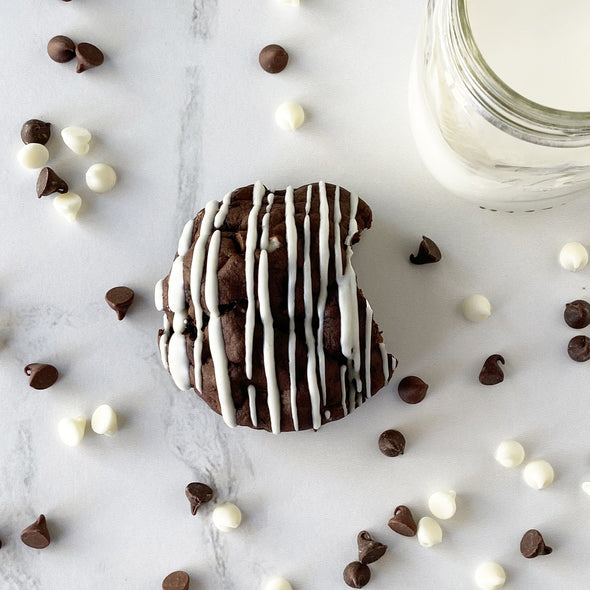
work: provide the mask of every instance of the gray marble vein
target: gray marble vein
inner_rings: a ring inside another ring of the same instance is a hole
[[[179,159],[177,199],[175,214],[175,226],[180,229],[195,213],[195,198],[197,190],[201,157],[200,125],[202,118],[199,67],[193,66],[186,69],[186,84],[185,97],[182,107],[180,121],[180,134],[178,147]]]
[[[0,557],[0,588],[8,590],[25,588],[35,590],[42,588],[37,574],[31,574],[30,570],[35,571],[34,558],[36,551],[25,548],[20,541],[20,532],[37,517],[34,507],[30,506],[30,491],[35,472],[36,458],[33,450],[31,432],[32,422],[23,420],[18,426],[14,443],[6,461],[0,468],[0,503],[4,509],[0,511],[2,518],[2,533],[4,545]]]
[[[217,0],[193,0],[192,4],[191,27],[192,34],[197,38],[205,40],[209,38],[210,34],[210,30],[217,10]]]

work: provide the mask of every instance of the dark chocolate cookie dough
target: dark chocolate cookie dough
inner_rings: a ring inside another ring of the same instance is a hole
[[[212,201],[185,225],[170,274],[156,285],[156,306],[164,312],[164,326],[158,335],[162,361],[181,390],[192,388],[231,426],[243,425],[275,432],[318,428],[324,423],[340,419],[377,392],[390,380],[397,361],[387,353],[371,308],[358,286],[351,262],[352,245],[358,241],[363,230],[370,227],[372,216],[369,206],[354,193],[323,182],[271,192],[260,182],[228,193],[222,202]]]

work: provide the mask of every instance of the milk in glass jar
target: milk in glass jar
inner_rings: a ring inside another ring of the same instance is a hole
[[[590,0],[428,0],[425,23],[417,45],[410,81],[409,96],[410,120],[418,149],[429,170],[447,188],[487,209],[509,211],[531,211],[553,207],[579,195],[590,194]]]

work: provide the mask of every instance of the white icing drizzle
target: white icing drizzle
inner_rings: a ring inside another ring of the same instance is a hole
[[[353,383],[357,383],[356,388],[362,387],[362,383],[359,377],[360,354],[358,340],[358,311],[356,279],[350,258],[350,240],[358,228],[355,218],[352,224],[352,214],[356,215],[356,203],[353,211],[353,202],[351,193],[351,221],[349,221],[349,230],[344,242],[346,246],[346,271],[343,270],[342,257],[339,248],[335,256],[336,279],[338,287],[338,295],[341,324],[341,347],[343,355],[347,358],[347,369],[350,410],[354,409],[356,405]],[[340,204],[340,188],[336,187],[334,202],[334,225],[335,251],[341,242],[340,224],[342,219]],[[355,355],[358,359],[355,367]]]
[[[195,386],[198,391],[202,392],[202,364],[203,326],[203,310],[201,304],[201,287],[206,253],[207,243],[213,227],[213,223],[219,208],[219,203],[216,201],[211,201],[206,204],[204,214],[201,222],[199,234],[194,246],[190,272],[190,291],[194,309],[196,331],[196,335],[193,352],[194,362],[194,378]]]
[[[168,281],[168,306],[171,312],[175,313],[182,311],[186,308],[186,304],[184,287],[183,268],[184,256],[179,255],[174,260]]]
[[[365,318],[365,377],[366,397],[371,397],[371,355],[372,339],[371,337],[372,333],[373,311],[368,301],[366,301]]]
[[[268,251],[270,243],[269,242],[269,225],[270,211],[272,207],[274,200],[274,194],[270,193],[267,198],[267,206],[261,223],[262,229],[261,235],[260,246],[261,250],[265,250]]]
[[[304,261],[303,265],[304,285],[305,323],[305,332],[308,351],[307,368],[307,378],[311,402],[312,420],[313,428],[317,430],[321,425],[320,402],[320,393],[317,381],[316,368],[316,350],[312,324],[314,303],[313,299],[311,275],[311,268],[310,245],[311,240],[310,229],[310,219],[309,214],[311,207],[312,186],[308,185],[307,194],[304,223]]]
[[[340,380],[341,384],[342,398],[341,402],[343,410],[344,416],[348,415],[348,410],[346,400],[347,390],[346,377],[346,373],[347,369],[346,365],[340,365]]]
[[[245,332],[245,363],[246,375],[248,379],[252,379],[252,351],[254,332],[256,304],[255,297],[254,273],[255,261],[255,253],[258,236],[258,216],[265,190],[264,185],[258,180],[253,187],[253,205],[248,218],[246,241],[245,264],[246,285],[247,297],[248,301],[246,313]]]
[[[258,426],[257,412],[256,407],[256,389],[251,383],[248,387],[248,392],[250,411],[250,415],[253,426],[256,427]]]
[[[231,193],[226,193],[223,199],[219,210],[215,216],[214,223],[215,228],[219,229],[224,223],[229,209],[229,205],[231,201]]]
[[[219,402],[222,416],[227,425],[231,427],[236,427],[236,411],[231,392],[231,387],[228,368],[228,362],[226,354],[220,315],[218,305],[218,281],[217,274],[219,258],[219,252],[221,241],[221,231],[215,230],[211,237],[208,251],[205,284],[205,301],[210,314],[208,326],[210,353],[213,361]]]
[[[168,344],[168,354],[167,352],[169,371],[177,387],[181,390],[185,391],[191,388],[189,373],[190,367],[186,347],[186,337],[180,332],[174,332],[170,337]]]
[[[162,363],[166,369],[169,369],[168,365],[167,350],[167,346],[169,338],[170,332],[170,324],[168,318],[166,314],[164,314],[163,319],[163,332],[160,337],[159,342],[159,346]]]
[[[319,222],[319,257],[320,287],[317,308],[319,323],[317,337],[317,349],[320,374],[320,380],[323,404],[325,405],[327,399],[325,357],[323,341],[323,336],[324,318],[327,296],[328,271],[330,255],[329,234],[329,209],[326,186],[325,182],[319,182],[319,189],[320,196],[319,211],[320,215]]]
[[[276,375],[273,319],[271,309],[269,286],[268,264],[269,224],[270,213],[274,200],[274,194],[269,194],[267,198],[268,203],[262,221],[262,229],[260,245],[261,249],[259,258],[258,277],[258,290],[259,310],[263,327],[263,352],[264,366],[267,385],[267,401],[273,434],[280,433],[281,410],[280,395]]]
[[[382,357],[383,365],[383,372],[386,385],[389,381],[389,365],[388,356],[385,345],[382,341],[379,346]]]
[[[358,204],[358,195],[350,192],[350,201],[349,231],[344,243],[346,247],[346,269],[344,273],[344,299],[347,307],[341,310],[341,319],[347,318],[349,320],[341,322],[341,342],[344,355],[352,361],[353,373],[357,392],[362,392],[362,382],[360,378],[361,362],[358,306],[358,300],[356,276],[351,260],[353,253],[351,245],[352,239],[359,229],[356,219]]]
[[[273,316],[271,312],[270,297],[268,285],[268,254],[266,250],[261,250],[259,260],[258,287],[259,310],[264,330],[263,351],[264,364],[267,386],[267,402],[271,423],[271,427],[273,434],[278,434],[280,430],[281,411],[280,396],[276,375],[275,362]]]
[[[184,256],[188,251],[191,245],[192,241],[192,237],[194,225],[194,219],[190,219],[185,225],[179,239],[178,247],[177,251],[179,256]]]
[[[297,402],[296,361],[295,304],[295,298],[297,274],[297,229],[295,220],[294,193],[293,187],[289,186],[286,190],[285,199],[285,215],[286,237],[288,264],[288,304],[289,326],[288,356],[290,385],[290,397],[292,417],[295,431],[299,430]]]
[[[154,290],[154,298],[155,306],[158,311],[163,311],[164,307],[164,303],[163,296],[164,298],[163,283],[164,279],[160,279],[155,285]]]

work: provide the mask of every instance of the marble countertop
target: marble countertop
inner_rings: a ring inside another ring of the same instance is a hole
[[[470,589],[476,565],[489,559],[502,563],[508,575],[507,588],[585,588],[590,500],[579,487],[589,477],[587,365],[572,363],[565,350],[573,331],[562,322],[563,304],[586,295],[590,272],[567,273],[556,262],[560,247],[571,239],[590,245],[590,199],[537,214],[507,215],[488,213],[449,194],[430,177],[417,155],[409,129],[406,99],[409,66],[423,10],[422,2],[302,0],[298,10],[274,0],[243,4],[230,0],[27,1],[1,3],[0,149],[1,256],[0,269],[1,394],[0,430],[0,590],[158,589],[166,573],[182,568],[191,574],[191,589],[258,590],[271,575],[285,576],[296,590],[343,589],[342,569],[356,557],[356,534],[366,528],[391,549],[372,569],[371,590]],[[374,226],[355,251],[355,269],[391,351],[401,363],[391,384],[351,416],[314,432],[274,435],[240,428],[231,430],[191,392],[179,392],[160,363],[155,339],[162,319],[153,306],[153,285],[168,272],[182,225],[206,202],[258,179],[275,188],[324,179],[359,192],[374,208]],[[57,130],[71,124],[89,128],[96,138],[87,157],[68,153],[55,132],[49,146],[53,164],[85,201],[75,225],[55,213],[50,198],[35,198],[35,173],[21,169],[16,160],[21,124],[30,117],[49,120]],[[444,543],[428,550],[386,527],[395,506],[406,503],[418,517],[427,514],[428,495],[439,488],[458,491],[458,514],[444,525]],[[555,465],[556,483],[541,492],[524,486],[520,469],[504,470],[492,458],[497,444],[508,437],[521,441],[529,458],[543,457]],[[111,439],[89,433],[77,449],[63,446],[55,429],[60,417],[91,413],[101,403],[110,403],[120,416],[121,430]],[[211,505],[192,518],[183,488],[194,479],[212,483],[218,501],[231,500],[241,507],[245,521],[235,533],[221,534],[210,525]],[[45,55],[46,40],[59,33],[100,46],[108,57],[102,67],[77,76],[74,64],[55,64]],[[92,195],[82,182],[88,165],[102,161],[114,165],[120,180],[111,194]],[[282,100],[299,100],[309,117],[298,133],[284,133],[273,122],[274,109]],[[457,310],[463,297],[480,291],[490,297],[495,313],[483,324],[468,324]],[[291,64],[281,75],[269,76],[256,64],[259,48],[276,41],[290,52]],[[20,531],[41,513],[47,515],[53,543],[41,552],[20,543]],[[56,364],[62,377],[47,391],[29,389],[23,366],[38,361]],[[395,390],[400,377],[418,374],[431,386],[426,401],[416,406],[403,405]],[[122,283],[135,289],[137,301],[121,323],[104,302],[104,292]],[[506,381],[492,388],[481,387],[476,378],[484,359],[494,352],[506,356]],[[530,527],[541,530],[554,553],[525,561],[517,551],[521,534]],[[441,264],[415,268],[406,260],[425,233],[444,250]],[[389,427],[401,430],[407,438],[406,455],[395,459],[383,457],[375,444],[380,433]]]

